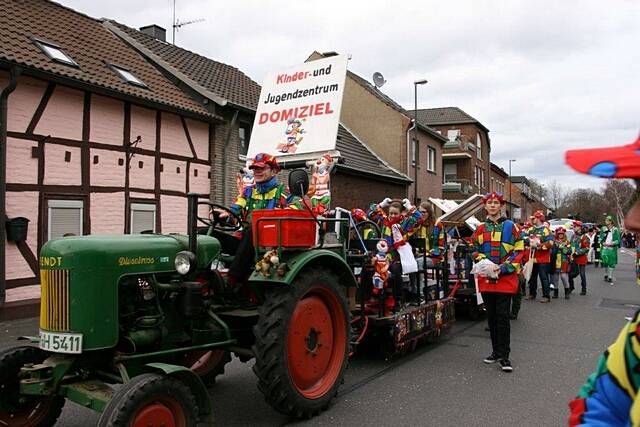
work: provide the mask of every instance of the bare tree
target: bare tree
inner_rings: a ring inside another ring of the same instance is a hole
[[[557,211],[563,205],[565,201],[567,196],[567,189],[555,180],[553,180],[546,188],[548,197],[554,211]]]
[[[635,189],[629,180],[616,179],[607,181],[603,190],[602,195],[605,201],[612,211],[609,213],[615,216],[619,224],[623,224],[625,212],[630,208],[632,199],[634,198]]]

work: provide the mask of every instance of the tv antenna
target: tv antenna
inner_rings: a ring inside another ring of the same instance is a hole
[[[374,84],[378,89],[383,86],[386,82],[386,81],[383,76],[380,72],[375,72],[373,75],[373,80]]]
[[[173,0],[173,15],[172,28],[173,29],[172,36],[172,44],[176,45],[175,44],[175,38],[176,30],[179,30],[181,27],[195,23],[206,21],[204,18],[199,18],[182,22],[178,19],[176,19],[176,0]]]

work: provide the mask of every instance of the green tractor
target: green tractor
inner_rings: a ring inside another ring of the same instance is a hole
[[[156,234],[68,237],[47,242],[40,252],[40,273],[42,293],[39,337],[25,337],[32,345],[13,348],[0,352],[0,426],[45,426],[55,424],[67,399],[102,413],[99,426],[190,426],[213,419],[207,387],[224,369],[234,353],[242,362],[255,358],[254,372],[267,402],[279,412],[298,418],[308,418],[328,407],[342,381],[350,352],[351,316],[347,298],[348,289],[358,286],[342,240],[317,244],[317,220],[310,214],[285,210],[264,212],[264,216],[254,215],[253,221],[257,266],[239,292],[229,290],[224,283],[224,266],[233,261],[236,225],[231,224],[232,211],[193,194],[188,195],[188,235]],[[306,174],[293,174],[299,197],[306,192]],[[208,218],[197,216],[203,204],[214,214]],[[198,221],[206,223],[206,232],[198,234]]]

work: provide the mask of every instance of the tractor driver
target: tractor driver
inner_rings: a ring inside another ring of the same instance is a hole
[[[296,209],[295,203],[298,199],[289,193],[283,184],[278,184],[276,175],[281,170],[275,157],[265,153],[259,153],[250,161],[249,168],[254,172],[255,186],[245,188],[234,203],[230,206],[230,210],[250,223],[243,229],[241,239],[233,261],[229,269],[227,283],[230,288],[235,288],[238,282],[242,282],[249,274],[254,263],[255,253],[250,222],[250,215],[253,210],[288,208]],[[223,211],[220,216],[225,216]]]

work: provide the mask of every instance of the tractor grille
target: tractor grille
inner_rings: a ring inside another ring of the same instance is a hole
[[[41,288],[40,328],[44,330],[65,332],[69,330],[69,307],[70,303],[69,286],[69,270],[40,270]]]

